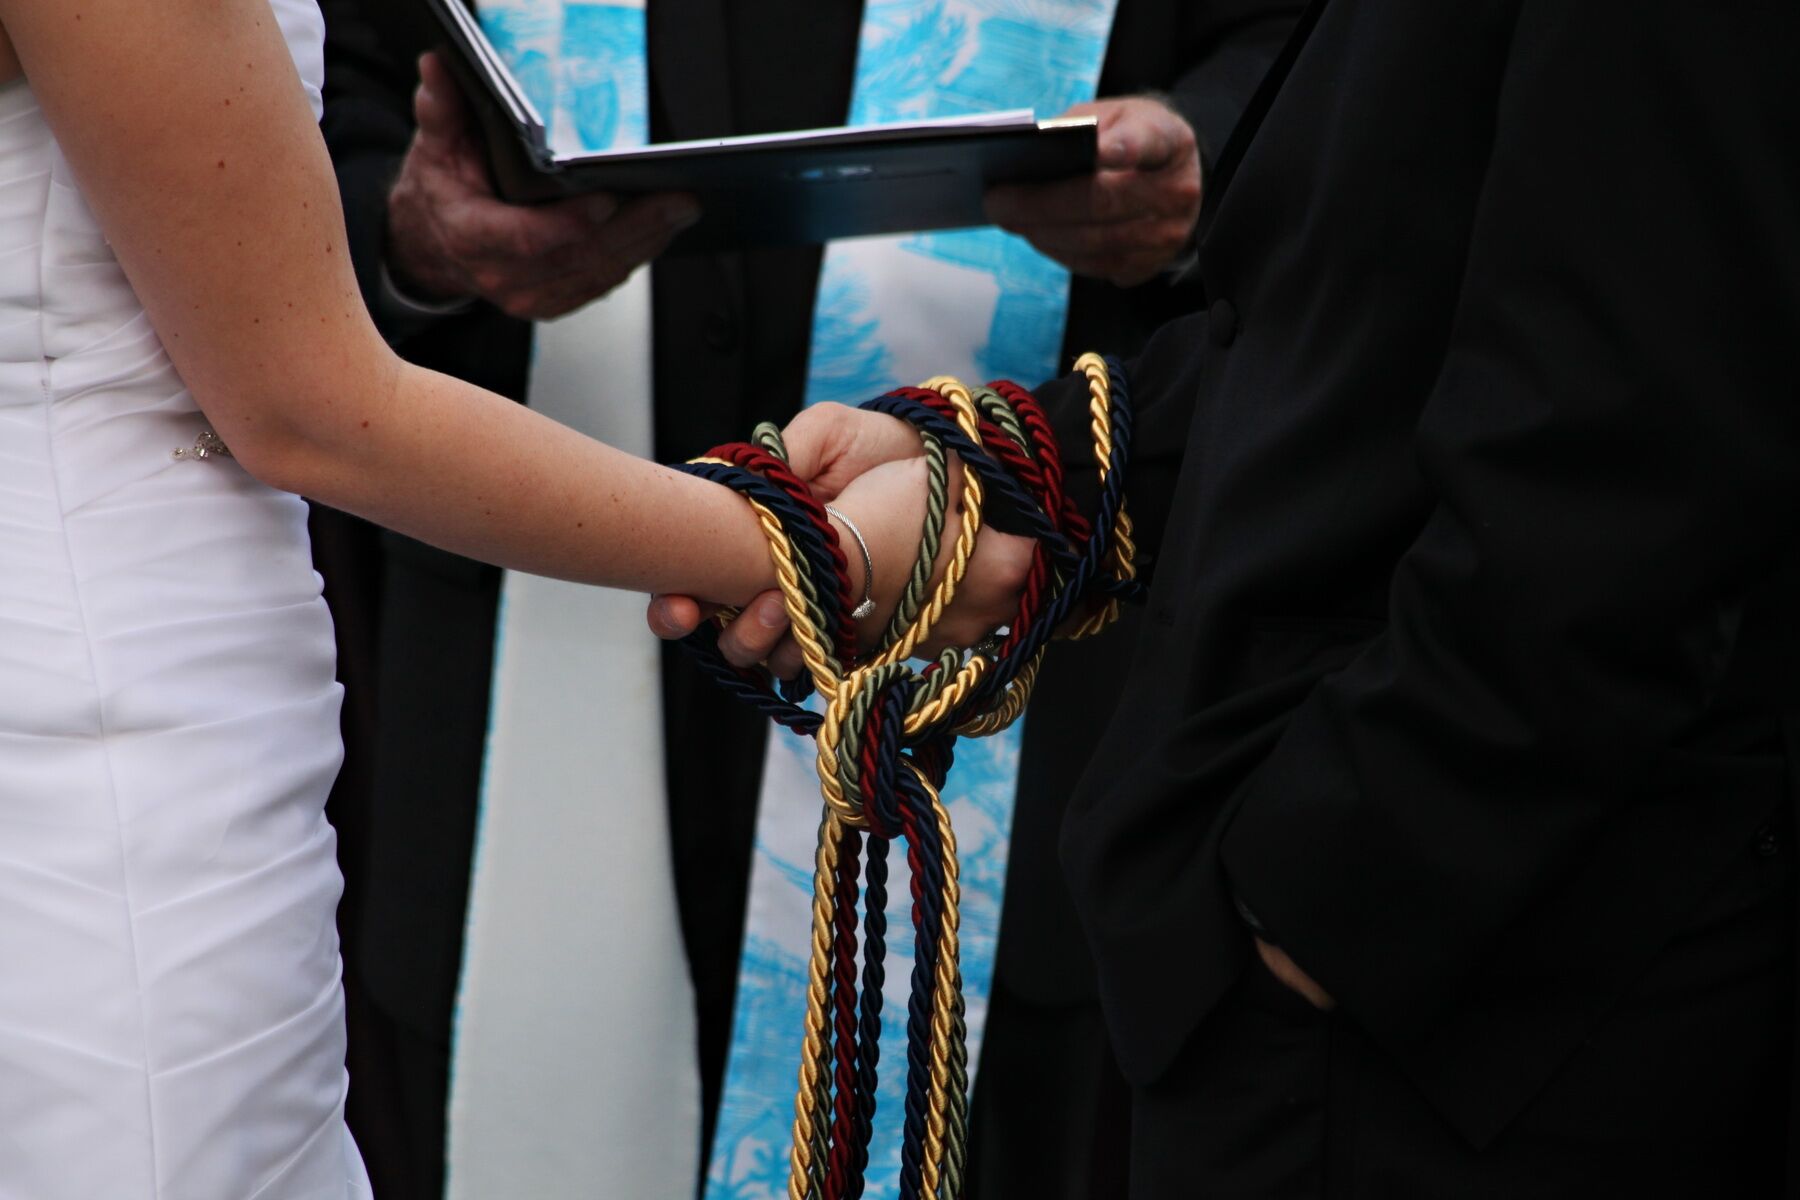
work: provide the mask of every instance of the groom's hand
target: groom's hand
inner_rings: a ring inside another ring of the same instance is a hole
[[[466,106],[449,71],[434,53],[420,59],[421,82],[414,100],[418,127],[388,198],[386,264],[396,287],[408,298],[435,303],[478,297],[519,318],[541,320],[563,315],[614,289],[641,265],[660,255],[676,234],[699,219],[698,202],[683,193],[663,193],[624,200],[600,193],[536,206],[511,205],[495,197]]]
[[[729,663],[744,668],[764,662],[778,678],[796,678],[805,667],[798,644],[789,635],[790,624],[782,594],[776,589],[758,595],[719,635],[719,650]],[[664,640],[679,640],[689,635],[718,610],[718,606],[700,602],[691,597],[671,594],[651,597],[646,618],[653,633]]]
[[[1329,1012],[1336,1007],[1336,1001],[1323,987],[1303,971],[1286,952],[1258,937],[1255,941],[1255,948],[1263,963],[1275,978],[1321,1011]]]

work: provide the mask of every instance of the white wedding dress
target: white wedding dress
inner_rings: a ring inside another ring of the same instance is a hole
[[[345,1200],[369,1195],[362,1163],[344,1124],[344,1020],[334,913],[341,886],[323,803],[340,761],[332,626],[310,560],[303,501],[261,485],[228,458],[174,459],[205,428],[79,192],[26,83],[0,88],[0,1199],[14,1200]],[[324,31],[313,0],[272,0],[317,111]]]

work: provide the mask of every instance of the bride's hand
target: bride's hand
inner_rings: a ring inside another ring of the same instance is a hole
[[[791,470],[808,485],[821,503],[833,503],[854,480],[877,466],[922,455],[919,439],[910,426],[897,418],[833,403],[821,403],[802,410],[782,431]],[[753,600],[720,638],[720,649],[734,665],[749,666],[768,659],[778,675],[791,678],[802,668],[797,648],[787,636],[788,619],[780,592],[770,590]],[[651,630],[668,641],[685,637],[718,610],[719,605],[707,604],[687,595],[669,594],[653,597],[646,613]],[[847,551],[855,549],[852,539],[840,538]]]
[[[808,485],[821,503],[832,503],[851,483],[874,468],[890,462],[919,457],[922,453],[919,437],[907,423],[895,417],[834,403],[820,403],[802,410],[782,431],[791,470]]]
[[[876,609],[857,624],[865,640],[885,627],[911,571],[925,514],[926,486],[925,459],[914,456],[865,468],[840,488],[820,487],[816,476],[808,479],[816,495],[843,515],[830,515],[853,588],[860,591],[864,578],[862,550],[843,517],[849,518],[867,546],[871,569],[870,594]],[[781,592],[772,590],[756,597],[719,635],[720,652],[736,666],[749,666],[765,660],[784,679],[798,674],[803,665],[797,645],[788,637],[789,619]],[[653,596],[647,615],[652,630],[665,639],[684,637],[718,608],[685,596]],[[820,456],[799,461],[797,474],[824,462],[827,469],[847,461],[839,451],[819,449]]]
[[[833,506],[850,517],[869,545],[876,610],[858,624],[866,642],[884,629],[912,570],[925,513],[925,463],[919,457],[884,463],[863,472],[833,497]],[[916,653],[927,656],[947,645],[970,646],[1012,617],[1032,555],[1033,541],[983,528],[956,597]],[[803,668],[798,648],[787,635],[788,620],[781,594],[773,591],[758,597],[719,635],[720,650],[733,665],[748,666],[765,660],[776,675],[790,678]],[[648,617],[652,629],[663,638],[684,637],[714,610],[687,597],[662,596],[652,599]],[[955,491],[934,575],[934,584],[951,558],[960,524],[960,490]],[[836,522],[853,583],[860,578],[861,552],[843,524]],[[959,489],[960,473],[952,471],[953,486]]]

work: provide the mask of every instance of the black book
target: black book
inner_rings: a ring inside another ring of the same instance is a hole
[[[1095,118],[1038,120],[1027,110],[965,118],[666,143],[593,153],[559,154],[550,145],[546,123],[461,0],[427,0],[443,35],[446,58],[478,117],[496,191],[508,201],[530,204],[593,191],[628,195],[673,190],[694,193],[703,207],[703,220],[681,238],[685,249],[823,242],[834,238],[983,225],[982,194],[990,183],[1043,181],[1090,173],[1096,161]]]

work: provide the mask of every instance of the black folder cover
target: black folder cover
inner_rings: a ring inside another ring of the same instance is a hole
[[[1096,145],[1095,119],[1035,121],[1029,114],[1003,115],[991,123],[870,126],[656,145],[566,157],[550,151],[545,124],[461,0],[426,0],[444,38],[446,57],[480,122],[496,190],[511,202],[538,202],[597,190],[629,195],[674,189],[696,193],[704,210],[701,222],[681,238],[681,249],[822,242],[835,238],[986,224],[980,199],[987,184],[1055,179],[1093,171]]]

